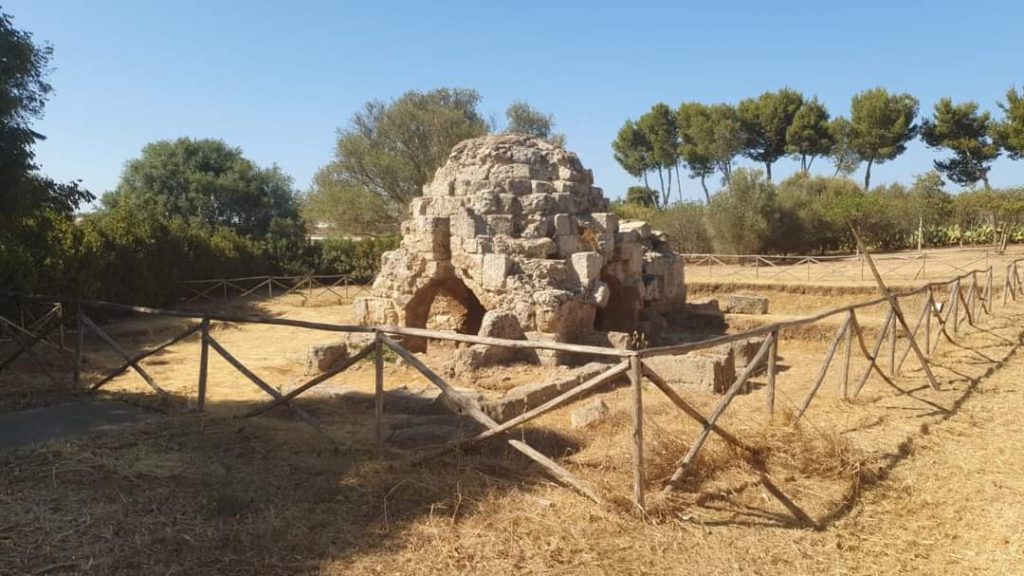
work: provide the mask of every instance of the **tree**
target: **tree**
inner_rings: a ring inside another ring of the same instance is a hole
[[[317,182],[359,187],[365,193],[376,197],[376,206],[385,206],[386,223],[376,222],[382,211],[376,210],[368,214],[370,220],[359,225],[363,229],[374,227],[377,234],[395,233],[410,201],[421,194],[423,187],[446,160],[456,143],[488,133],[488,124],[477,109],[481,97],[473,89],[441,88],[427,92],[411,91],[392,102],[371,101],[365,104],[363,110],[354,115],[346,128],[339,130],[334,159],[321,169],[314,181],[313,193],[320,192]]]
[[[652,162],[651,168],[658,170],[661,195],[660,205],[663,209],[668,206],[671,196],[673,181],[673,168],[675,168],[678,182],[679,146],[679,136],[674,113],[669,106],[663,103],[658,103],[639,119],[638,125],[650,144],[650,158]],[[666,187],[664,175],[667,171],[668,182]]]
[[[737,115],[744,139],[743,155],[754,161],[764,163],[768,183],[772,181],[772,164],[786,154],[786,143],[787,133],[803,103],[803,96],[798,92],[787,87],[774,92],[766,92],[755,99],[746,99],[740,102],[737,108]]]
[[[625,203],[641,206],[648,208],[657,208],[658,196],[657,191],[651,189],[643,186],[630,186],[627,190],[625,198]]]
[[[848,176],[855,172],[862,161],[851,146],[852,130],[852,125],[847,118],[839,116],[830,121],[828,129],[833,142],[832,147],[828,154],[835,167],[834,177],[839,175]]]
[[[760,170],[737,169],[733,174],[728,187],[712,197],[711,202],[705,212],[710,235],[717,252],[741,254],[760,254],[771,238],[775,224],[775,191],[773,186],[767,182]]]
[[[682,104],[675,114],[680,138],[680,156],[690,171],[691,177],[699,178],[707,202],[710,202],[710,196],[705,179],[717,170],[722,173],[723,183],[728,184],[734,158],[742,150],[743,140],[735,110],[732,106],[725,104],[706,105],[694,102]]]
[[[140,157],[127,163],[117,188],[102,199],[107,208],[127,207],[156,216],[163,220],[181,220],[196,228],[228,227],[244,236],[259,238],[267,236],[276,219],[298,221],[297,203],[293,192],[291,179],[277,167],[261,168],[243,156],[241,149],[229,146],[221,140],[180,138],[174,141],[162,140],[146,145]]]
[[[32,129],[32,123],[41,117],[52,89],[46,79],[52,55],[52,47],[35,43],[31,33],[16,29],[10,15],[0,12],[0,285],[12,290],[32,290],[40,274],[48,271],[70,229],[71,216],[81,203],[92,200],[93,196],[79,187],[78,182],[64,183],[57,182],[39,173],[33,146],[45,137]]]
[[[614,158],[627,173],[636,178],[643,179],[645,188],[650,188],[648,180],[648,172],[654,167],[653,148],[646,134],[634,120],[627,120],[617,134],[616,138],[612,143]]]
[[[918,128],[914,121],[918,111],[918,100],[909,94],[891,94],[883,88],[873,88],[860,93],[854,96],[851,103],[851,130],[850,147],[859,157],[867,163],[864,184],[865,191],[870,188],[870,177],[873,164],[880,164],[893,159],[905,152],[907,143],[916,136]]]
[[[31,33],[16,29],[10,15],[0,12],[0,224],[11,226],[16,218],[40,209],[52,209],[62,213],[71,213],[81,202],[91,200],[93,196],[78,187],[77,183],[58,183],[38,173],[33,146],[46,137],[31,129],[32,123],[43,116],[46,103],[53,89],[46,79],[52,56],[52,46],[34,43]]]
[[[513,101],[506,110],[507,125],[505,132],[531,135],[551,142],[564,147],[565,141],[564,135],[552,133],[555,123],[554,115],[545,114],[533,108],[527,103],[523,101]]]
[[[808,172],[815,158],[829,154],[835,143],[832,133],[829,129],[829,114],[826,108],[814,97],[809,101],[805,101],[794,116],[793,120],[786,133],[786,151],[800,159],[802,172]]]
[[[1024,157],[1024,92],[1019,93],[1015,88],[1010,88],[1006,95],[1006,103],[998,103],[1004,114],[1003,120],[993,125],[992,135],[993,139],[1007,154],[1012,159],[1017,160]]]
[[[989,136],[992,124],[989,112],[978,112],[978,104],[974,102],[967,102],[955,104],[948,98],[943,98],[936,104],[933,118],[922,121],[920,131],[922,138],[929,147],[950,149],[954,156],[945,160],[934,160],[934,167],[955,183],[970,186],[982,180],[986,188],[990,188],[988,177],[992,162],[999,156],[999,148]]]

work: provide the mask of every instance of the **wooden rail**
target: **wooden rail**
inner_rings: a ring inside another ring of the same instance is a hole
[[[815,378],[791,422],[797,422],[810,409],[830,370],[841,369],[841,398],[856,398],[874,373],[888,385],[902,390],[894,380],[907,357],[914,352],[933,386],[939,386],[927,365],[942,339],[955,342],[962,321],[973,327],[983,315],[994,313],[993,269],[974,270],[940,282],[930,282],[917,288],[898,292],[885,289],[879,270],[868,260],[883,293],[881,297],[830,309],[804,317],[777,322],[751,330],[690,343],[633,350],[538,341],[500,339],[397,326],[357,326],[258,316],[160,309],[81,299],[26,295],[8,295],[25,304],[56,306],[61,312],[39,318],[32,331],[2,317],[0,325],[15,325],[20,338],[16,354],[0,362],[0,368],[8,366],[63,323],[63,309],[76,308],[75,383],[80,381],[85,333],[90,330],[125,361],[87,388],[94,392],[130,368],[161,396],[168,395],[142,365],[143,359],[199,333],[200,357],[196,411],[205,411],[208,386],[208,356],[211,349],[271,398],[240,416],[248,419],[282,406],[324,435],[329,433],[314,416],[296,406],[295,400],[313,388],[340,375],[359,362],[373,357],[375,372],[374,401],[374,438],[382,443],[382,423],[386,407],[384,351],[394,352],[436,386],[458,409],[482,428],[475,435],[420,454],[414,461],[433,460],[453,450],[499,436],[514,449],[534,461],[554,478],[598,503],[605,500],[592,486],[511,433],[516,429],[615,380],[630,380],[633,488],[635,506],[644,511],[647,487],[644,447],[644,380],[651,384],[685,415],[702,427],[662,487],[665,492],[674,489],[712,435],[748,453],[754,451],[746,442],[724,429],[719,422],[752,375],[763,366],[767,376],[766,397],[769,416],[774,412],[778,351],[785,332],[841,314],[843,321],[832,337]],[[598,375],[521,414],[500,423],[489,416],[472,397],[463,395],[395,338],[411,337],[523,349],[552,350],[604,358],[615,362]],[[373,340],[339,366],[283,393],[250,369],[210,334],[213,322],[282,326],[331,332],[373,334]],[[646,362],[652,357],[681,354],[763,336],[761,346],[746,368],[734,379],[710,415],[703,415]],[[131,354],[88,315],[87,310],[180,318],[196,321],[174,336],[144,351]],[[869,349],[857,310],[888,303],[888,313]],[[1023,259],[1009,263],[1002,296],[1004,304],[1024,295]],[[773,483],[764,470],[756,470],[762,484],[800,521],[813,525],[813,521]],[[924,302],[912,327],[902,318],[901,300],[924,295]],[[850,379],[850,357],[860,353],[869,362],[858,379]],[[941,306],[935,297],[935,291],[949,291]],[[901,356],[896,355],[899,337],[907,343]],[[888,355],[888,374],[879,360]],[[923,346],[917,346],[916,337],[924,331]],[[842,349],[843,363],[833,362]],[[933,322],[941,336],[933,339]],[[888,337],[889,350],[882,353]]]
[[[274,298],[296,293],[303,295],[308,301],[328,293],[332,294],[340,300],[348,300],[364,294],[368,294],[372,278],[349,275],[292,275],[288,276],[255,276],[231,278],[192,280],[179,282],[179,303],[186,304],[204,301],[218,303],[249,297],[259,297]]]

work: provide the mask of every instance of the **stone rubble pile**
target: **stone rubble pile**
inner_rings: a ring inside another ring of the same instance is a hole
[[[411,206],[411,216],[403,222],[401,247],[385,254],[370,296],[355,301],[356,318],[364,325],[427,326],[433,303],[439,296],[456,303],[462,312],[456,327],[459,332],[500,337],[564,342],[627,341],[621,337],[606,337],[610,333],[650,332],[664,325],[663,314],[680,310],[685,302],[683,261],[664,236],[643,222],[620,222],[576,155],[546,141],[523,135],[497,134],[458,143],[445,164]],[[461,360],[467,369],[486,362],[516,359],[521,352],[472,347]],[[566,358],[555,352],[532,353],[543,363],[565,362]]]

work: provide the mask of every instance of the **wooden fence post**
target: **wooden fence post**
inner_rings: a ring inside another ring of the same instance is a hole
[[[631,384],[633,399],[633,457],[634,479],[634,497],[636,504],[642,513],[645,512],[644,486],[646,482],[644,466],[643,424],[642,375],[642,364],[639,356],[632,356],[629,360],[630,364],[629,377]]]
[[[773,330],[768,336],[771,340],[770,347],[768,353],[767,380],[767,405],[769,416],[769,422],[773,418],[774,413],[777,367],[777,361],[778,339],[779,334],[778,330]]]
[[[844,364],[841,383],[841,397],[846,401],[848,394],[848,384],[852,347],[854,332],[856,328],[853,309],[848,314],[846,338],[844,358]]]
[[[960,309],[959,311],[960,289],[960,281],[958,278],[954,283],[951,293],[952,293],[951,303],[953,320],[954,334],[958,334],[959,330],[959,317]]]
[[[898,332],[899,325],[894,322],[889,337],[889,353],[890,367],[889,374],[891,378],[895,377],[897,372],[896,359],[896,352]]]
[[[83,313],[81,307],[82,306],[78,306],[76,312],[76,340],[74,364],[73,384],[77,386],[81,380],[81,375],[83,355],[84,339],[84,324],[82,320]]]
[[[203,317],[201,324],[201,338],[200,361],[198,381],[197,404],[197,412],[204,412],[205,410],[208,370],[209,336],[210,321],[208,317]]]
[[[375,339],[374,359],[375,365],[375,439],[379,447],[383,442],[384,388],[384,366],[383,345],[380,332],[375,332]]]
[[[925,356],[931,356],[931,323],[932,311],[934,308],[934,302],[931,288],[929,288],[927,292],[926,301],[927,311],[925,321]]]

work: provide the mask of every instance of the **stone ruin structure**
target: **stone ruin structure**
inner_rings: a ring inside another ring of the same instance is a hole
[[[372,295],[355,301],[356,318],[362,325],[394,325],[451,329],[464,333],[496,337],[625,346],[634,332],[653,333],[665,325],[664,314],[680,311],[685,302],[683,259],[670,247],[667,237],[643,222],[620,222],[576,155],[545,141],[524,135],[500,134],[467,140],[455,146],[447,162],[412,203],[410,217],[401,224],[401,247],[383,255],[381,271],[373,285]],[[462,361],[472,367],[522,356],[525,352],[477,345],[458,351]],[[546,364],[567,361],[561,353],[534,350],[531,357]],[[406,341],[406,346],[422,349],[427,343]]]

